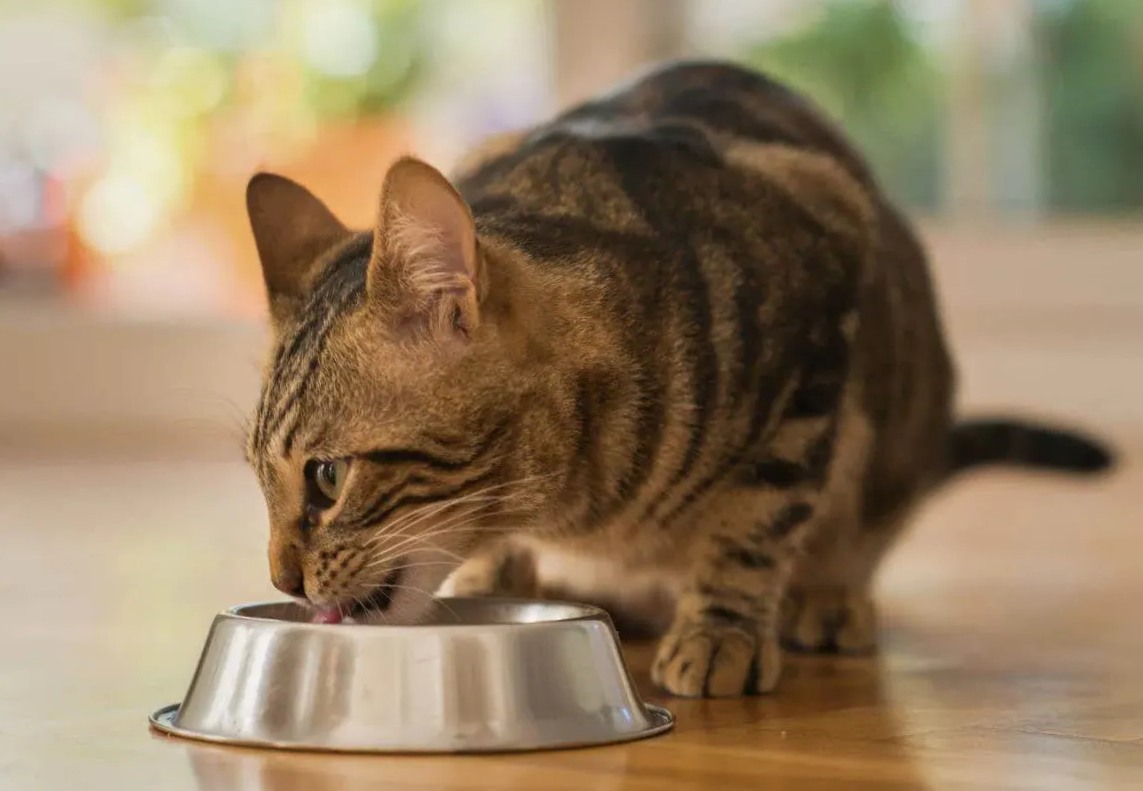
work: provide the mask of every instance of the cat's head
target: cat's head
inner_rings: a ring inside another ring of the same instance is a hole
[[[407,157],[391,167],[383,186],[375,230],[350,232],[321,201],[295,182],[270,174],[255,175],[247,189],[248,210],[268,293],[274,342],[258,406],[249,431],[247,454],[265,493],[271,524],[269,553],[272,581],[281,591],[307,599],[323,612],[384,611],[385,618],[414,619],[458,559],[481,542],[532,517],[538,506],[537,465],[521,435],[520,410],[533,385],[526,322],[508,294],[507,265],[490,274],[490,252],[479,241],[469,207],[444,176],[425,163]]]

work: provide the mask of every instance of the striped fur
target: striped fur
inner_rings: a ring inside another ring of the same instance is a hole
[[[915,501],[945,478],[954,381],[922,250],[906,222],[882,195],[862,160],[808,102],[758,74],[715,62],[664,66],[531,130],[501,137],[468,158],[451,185],[422,163],[399,162],[385,184],[377,230],[339,235],[317,198],[288,187],[249,195],[255,235],[267,251],[280,226],[312,227],[325,248],[309,257],[263,255],[277,336],[248,447],[272,512],[271,567],[276,584],[324,606],[391,598],[384,616],[415,619],[427,600],[410,589],[432,590],[445,578],[451,558],[467,557],[443,588],[456,593],[535,592],[536,585],[609,602],[665,629],[653,676],[665,689],[680,695],[733,695],[770,690],[778,680],[780,635],[799,648],[865,650],[873,643],[870,578]],[[345,458],[352,464],[335,505],[319,510],[306,503],[305,462]],[[427,310],[436,317],[410,335],[409,320]]]

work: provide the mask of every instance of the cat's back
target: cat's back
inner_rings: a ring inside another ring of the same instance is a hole
[[[598,187],[601,178],[640,178],[665,168],[696,172],[711,168],[738,170],[740,163],[726,159],[727,149],[743,144],[780,147],[823,156],[837,163],[852,177],[867,186],[873,186],[864,161],[819,110],[799,94],[757,72],[720,61],[684,61],[657,67],[532,129],[503,136],[475,153],[462,170],[459,186],[469,200],[511,191],[517,197],[550,203],[562,193]]]
[[[654,68],[598,98],[578,106],[556,119],[555,125],[595,122],[604,125],[643,124],[652,129],[682,125],[703,130],[707,137],[723,144],[734,139],[756,143],[781,145],[826,154],[836,159],[864,181],[869,173],[861,157],[846,141],[838,129],[805,97],[761,73],[728,62],[703,60],[670,63]]]

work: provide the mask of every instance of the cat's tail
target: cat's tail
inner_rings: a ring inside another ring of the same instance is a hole
[[[996,419],[961,421],[953,427],[949,439],[945,477],[950,478],[970,468],[988,465],[1005,465],[1076,474],[1095,474],[1108,470],[1115,465],[1115,453],[1108,444],[1079,432],[1036,422],[1002,418]]]

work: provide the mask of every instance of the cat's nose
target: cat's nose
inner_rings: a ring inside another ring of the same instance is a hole
[[[272,583],[278,590],[291,596],[305,597],[304,575],[302,565],[298,556],[297,548],[282,538],[279,534],[272,530],[268,554],[269,558],[270,574]]]
[[[304,579],[300,569],[277,569],[272,575],[272,583],[278,590],[288,595],[301,598],[305,597]]]

